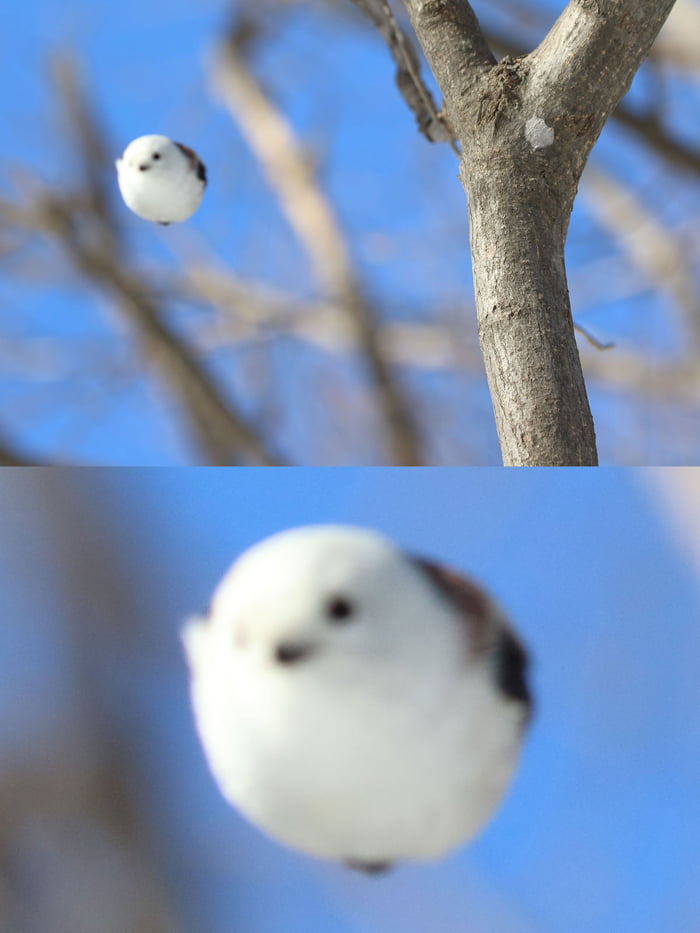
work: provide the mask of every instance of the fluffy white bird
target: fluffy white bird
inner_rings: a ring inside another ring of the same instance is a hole
[[[274,535],[243,553],[220,583],[207,616],[190,621],[182,634],[191,674],[191,694],[198,731],[211,769],[225,798],[261,829],[292,848],[370,872],[382,871],[398,859],[435,859],[471,838],[491,815],[511,780],[530,710],[526,653],[495,604],[475,585],[444,566],[404,553],[374,531],[348,526],[301,527]]]
[[[162,135],[146,135],[133,140],[116,163],[119,187],[126,205],[141,218],[164,225],[188,219],[196,210],[200,204],[207,181],[205,166],[193,150]]]

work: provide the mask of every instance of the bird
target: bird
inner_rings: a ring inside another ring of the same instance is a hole
[[[135,138],[126,148],[122,156],[116,160],[118,183],[124,202],[136,214],[143,219],[164,225],[186,220],[196,211],[201,201],[207,182],[206,167],[194,150],[165,136],[152,134]]]
[[[190,692],[196,728],[210,769],[225,799],[259,829],[288,848],[377,876],[401,861],[440,859],[476,835],[494,812],[515,773],[532,707],[526,650],[495,602],[477,584],[441,563],[402,550],[378,531],[353,525],[321,524],[283,530],[253,545],[238,557],[216,588],[208,611],[189,620],[181,633],[190,674]]]

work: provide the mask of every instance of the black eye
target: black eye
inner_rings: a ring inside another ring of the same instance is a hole
[[[160,153],[159,152],[155,152],[153,155],[153,159],[155,160],[159,160],[161,157]]]
[[[326,606],[326,615],[329,620],[334,623],[344,623],[351,620],[355,612],[355,607],[351,601],[344,597],[331,597]]]

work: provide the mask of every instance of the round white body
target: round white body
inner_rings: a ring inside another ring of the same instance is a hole
[[[210,766],[224,796],[259,827],[286,844],[312,855],[361,863],[385,863],[404,858],[434,858],[463,843],[481,828],[502,796],[516,765],[526,714],[525,704],[505,695],[496,682],[493,656],[476,648],[468,620],[439,592],[417,565],[378,535],[356,528],[320,526],[278,534],[242,555],[216,592],[209,618],[192,621],[185,633],[196,722]],[[349,617],[333,618],[329,608],[340,600],[353,609]],[[494,633],[503,621],[486,600]],[[280,661],[280,645],[285,653],[296,660]]]
[[[201,201],[206,185],[206,170],[196,154],[190,149],[161,135],[146,135],[138,138],[129,144],[121,158],[116,160],[119,187],[126,205],[141,218],[162,224],[187,220],[195,212]]]

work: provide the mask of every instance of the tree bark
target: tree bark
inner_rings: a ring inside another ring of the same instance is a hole
[[[506,58],[496,63],[467,0],[405,0],[413,28],[443,93],[447,115],[462,148],[460,177],[468,197],[471,243],[479,335],[505,465],[597,465],[595,435],[573,328],[564,261],[564,248],[569,219],[582,169],[606,120],[626,90],[673,5],[673,0],[571,0],[540,46],[524,58]]]

